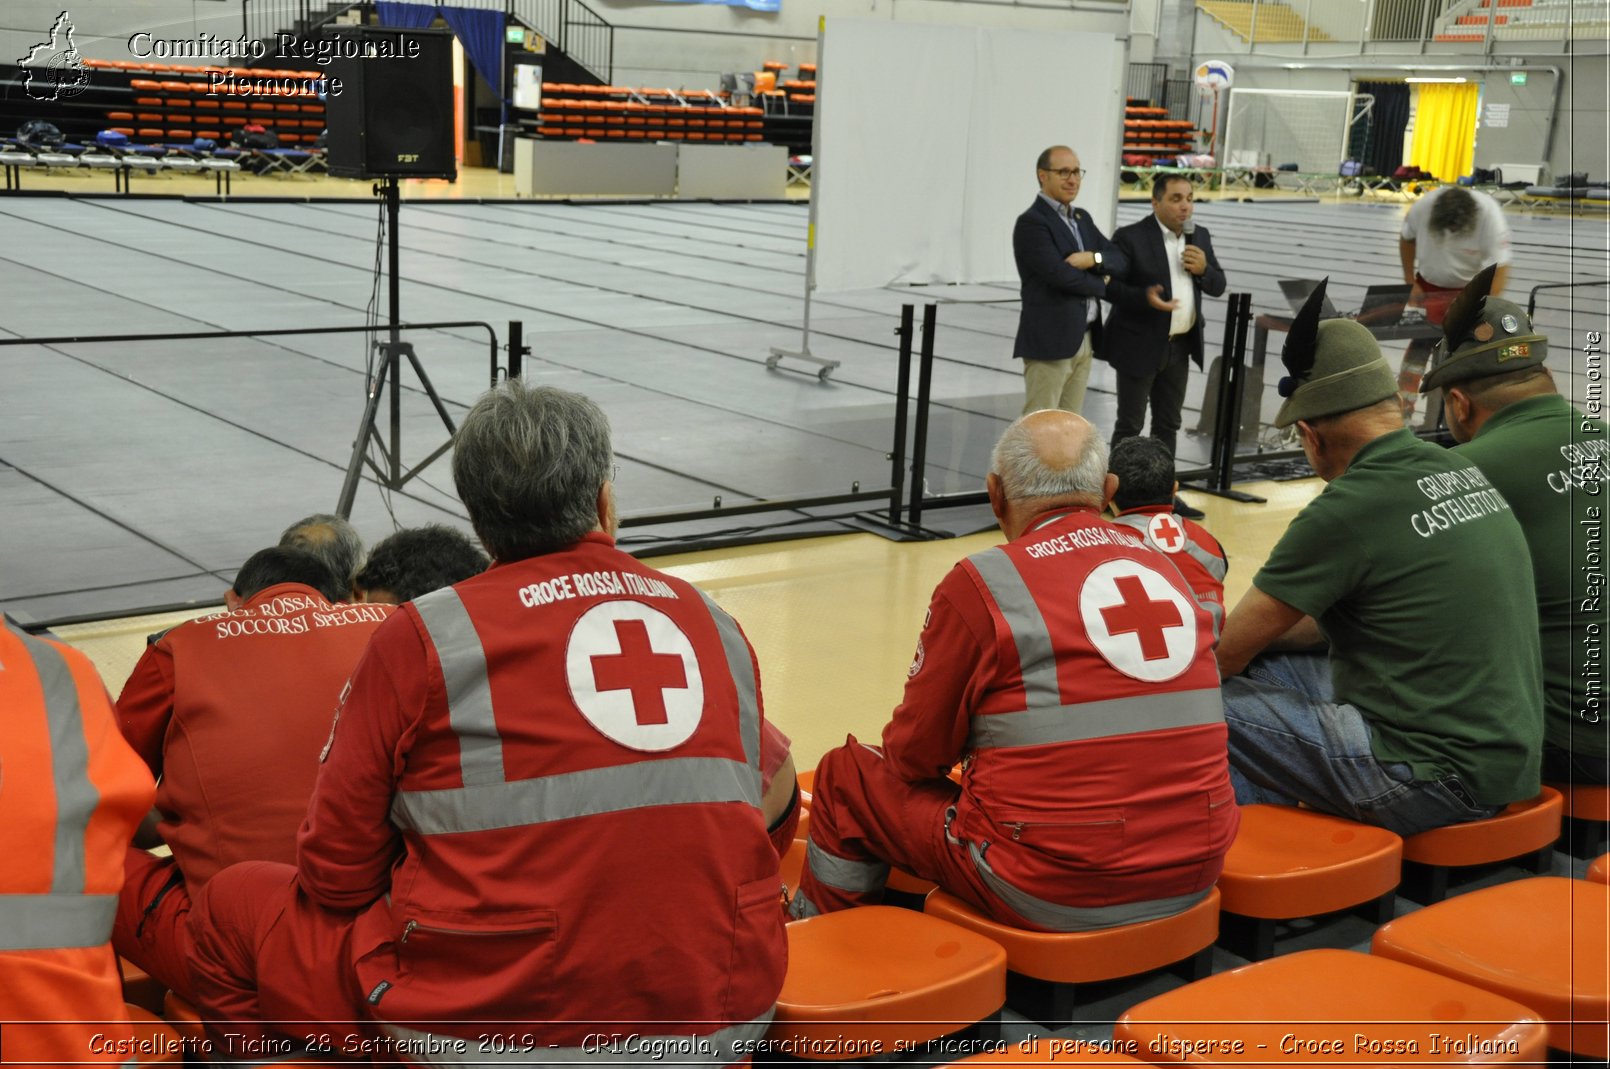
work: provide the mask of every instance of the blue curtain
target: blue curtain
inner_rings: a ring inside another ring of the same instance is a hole
[[[439,12],[463,47],[470,63],[501,100],[505,99],[501,76],[505,37],[506,15],[501,11],[443,6]]]
[[[435,2],[427,3],[401,2],[403,0],[377,0],[376,7],[381,25],[406,29],[421,29],[429,27],[437,15],[437,6]]]

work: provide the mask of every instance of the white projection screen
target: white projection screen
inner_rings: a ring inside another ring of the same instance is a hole
[[[1069,144],[1088,172],[1078,201],[1110,236],[1115,213],[1124,104],[1125,45],[1114,36],[1102,33],[969,27],[830,18],[825,21],[814,143],[813,195],[816,213],[814,286],[824,291],[875,288],[890,284],[965,283],[1015,280],[1010,238],[1014,220],[1036,196],[1034,158],[1049,144]]]

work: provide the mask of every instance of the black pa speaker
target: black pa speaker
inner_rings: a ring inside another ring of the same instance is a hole
[[[333,176],[357,178],[456,178],[454,146],[454,96],[452,74],[452,36],[449,31],[355,26],[332,28],[329,36],[332,59],[327,68],[330,81],[326,102],[328,171]]]

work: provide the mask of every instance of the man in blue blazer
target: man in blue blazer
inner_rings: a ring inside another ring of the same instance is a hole
[[[1025,396],[1024,413],[1055,408],[1077,413],[1082,405],[1093,349],[1100,332],[1099,299],[1107,295],[1106,277],[1123,271],[1128,263],[1096,226],[1088,212],[1072,207],[1084,175],[1078,156],[1067,146],[1052,146],[1041,153],[1035,167],[1041,191],[1032,205],[1017,219],[1013,233],[1014,256],[1021,283],[1021,309],[1013,356],[1024,361]]]
[[[1140,434],[1150,404],[1152,437],[1164,443],[1173,456],[1191,361],[1201,368],[1204,353],[1202,296],[1222,296],[1227,280],[1216,258],[1207,229],[1193,224],[1193,184],[1183,177],[1159,174],[1152,185],[1152,216],[1116,230],[1113,244],[1127,257],[1128,269],[1109,283],[1106,294],[1113,306],[1106,325],[1100,355],[1116,369],[1118,384],[1117,414],[1112,443]]]

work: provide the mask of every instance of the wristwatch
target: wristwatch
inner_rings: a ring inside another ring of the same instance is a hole
[[[1096,268],[1100,268],[1103,263],[1103,255],[1101,251],[1093,251],[1094,262],[1093,265]]]

